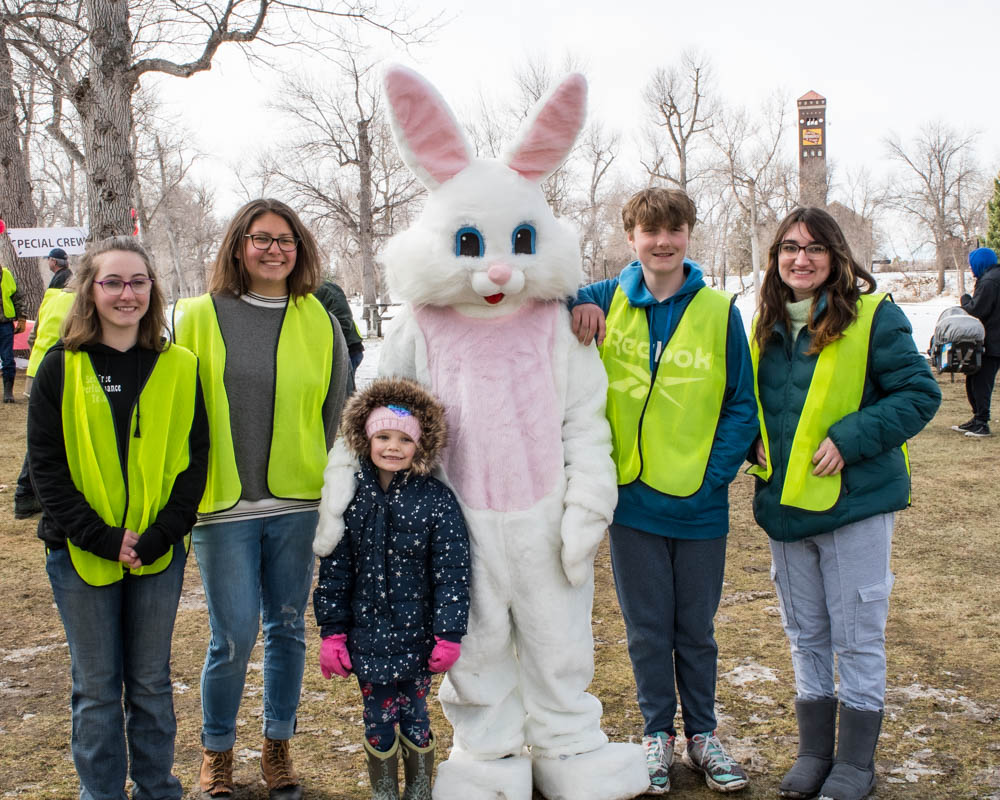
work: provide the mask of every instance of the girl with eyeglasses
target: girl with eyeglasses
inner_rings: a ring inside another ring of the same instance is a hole
[[[124,797],[126,778],[131,775],[137,796],[179,800],[184,791],[172,772],[176,728],[169,666],[172,632],[183,579],[189,534],[205,484],[209,443],[208,424],[194,355],[166,340],[163,300],[145,250],[130,236],[98,241],[83,257],[75,280],[76,292],[59,341],[45,355],[35,377],[28,409],[29,465],[34,488],[43,510],[37,533],[47,546],[46,568],[69,644],[72,676],[72,754],[81,785],[81,797]]]
[[[822,208],[797,208],[780,223],[772,244],[751,340],[761,433],[751,450],[752,472],[757,478],[753,509],[756,520],[770,538],[773,578],[790,647],[797,689],[795,705],[799,731],[798,758],[779,786],[781,797],[856,800],[867,796],[875,785],[874,754],[883,718],[886,675],[885,628],[893,576],[889,563],[894,513],[909,504],[910,484],[906,442],[925,426],[940,405],[941,394],[924,358],[917,352],[906,317],[887,294],[875,294],[875,278],[856,261],[837,222]],[[835,656],[840,692],[835,689]]]
[[[348,390],[353,388],[347,349],[340,327],[312,294],[320,282],[320,256],[313,236],[287,204],[262,198],[242,207],[228,226],[215,262],[207,295],[177,302],[173,323],[174,337],[199,357],[211,432],[209,474],[192,537],[209,609],[211,635],[201,679],[203,759],[199,778],[201,791],[210,797],[229,797],[233,791],[233,755],[237,719],[249,660],[263,618],[264,645],[262,774],[272,800],[296,800],[303,792],[292,765],[288,742],[294,733],[306,652],[304,613],[313,577],[313,543],[324,471]]]

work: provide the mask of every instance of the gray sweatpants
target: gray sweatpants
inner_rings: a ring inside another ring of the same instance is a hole
[[[894,516],[893,512],[870,517],[829,532],[792,542],[770,541],[772,560],[771,576],[778,595],[783,626],[790,643],[798,699],[812,700],[837,695],[834,680],[834,654],[837,658],[840,701],[854,709],[874,711],[883,710],[886,678],[885,633],[890,594],[895,577],[889,567]]]

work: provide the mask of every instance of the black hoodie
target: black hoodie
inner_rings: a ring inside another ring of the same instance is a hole
[[[37,533],[50,549],[64,548],[67,537],[76,546],[112,561],[118,560],[125,528],[106,525],[72,482],[66,452],[62,425],[63,347],[60,341],[46,355],[40,365],[33,384],[28,411],[28,449],[32,481],[43,510]],[[151,564],[188,533],[195,522],[197,506],[203,493],[207,475],[209,438],[207,416],[199,382],[190,437],[190,461],[187,469],[177,476],[169,499],[152,524],[141,535],[134,549],[142,564]],[[119,457],[124,460],[132,408],[155,363],[157,352],[136,346],[125,353],[98,343],[81,348],[87,353],[109,400],[118,437]],[[158,421],[145,415],[140,403],[136,433],[140,436],[143,426],[156,425]]]

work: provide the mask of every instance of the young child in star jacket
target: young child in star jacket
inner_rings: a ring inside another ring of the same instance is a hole
[[[360,461],[355,494],[344,514],[344,534],[336,543],[318,536],[314,547],[322,559],[313,604],[323,640],[319,662],[324,677],[356,675],[362,692],[369,775],[377,798],[398,796],[397,765],[402,755],[406,784],[405,797],[429,797],[435,744],[425,703],[433,672],[446,672],[458,659],[469,612],[470,551],[467,530],[459,505],[450,489],[430,474],[447,439],[443,406],[412,380],[380,379],[350,399],[342,417],[342,436]],[[343,489],[326,483],[324,494]]]

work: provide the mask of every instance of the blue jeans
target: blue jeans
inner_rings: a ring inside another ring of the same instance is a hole
[[[14,332],[14,326],[12,321],[0,322],[0,365],[2,365],[2,374],[5,379],[13,379],[16,374],[16,365],[13,354]]]
[[[135,784],[133,800],[179,800],[184,792],[179,781],[172,774],[176,728],[169,665],[173,627],[182,586],[186,553],[182,545],[177,545],[168,569],[154,575],[135,577],[126,574],[122,581],[103,587],[90,586],[77,575],[67,549],[49,551],[46,566],[54,597],[65,629],[71,657],[72,691],[72,754],[81,785],[80,800],[126,800],[125,783],[129,771]]]
[[[610,550],[617,594],[625,622],[629,652],[637,687],[638,703],[644,718],[644,733],[649,735],[662,730],[674,736],[678,694],[680,698],[685,731],[688,737],[716,729],[715,702],[718,648],[714,636],[714,617],[721,598],[727,537],[699,540],[667,538],[613,523],[610,528]]]
[[[312,582],[314,558],[312,544],[319,512],[311,511],[245,520],[195,526],[192,537],[203,582],[210,619],[211,637],[201,678],[203,724],[202,743],[207,750],[224,752],[235,746],[236,720],[244,688],[248,662],[256,641],[262,616],[264,633],[263,698],[264,709],[263,734],[270,739],[290,739],[294,733],[305,660],[305,611]]]
[[[894,514],[885,512],[825,533],[790,542],[770,541],[772,557],[772,578],[777,592],[784,630],[789,640],[798,699],[810,700],[835,696],[834,658],[836,654],[840,702],[857,710],[879,711],[883,710],[886,679],[885,629],[894,577],[889,566]]]

